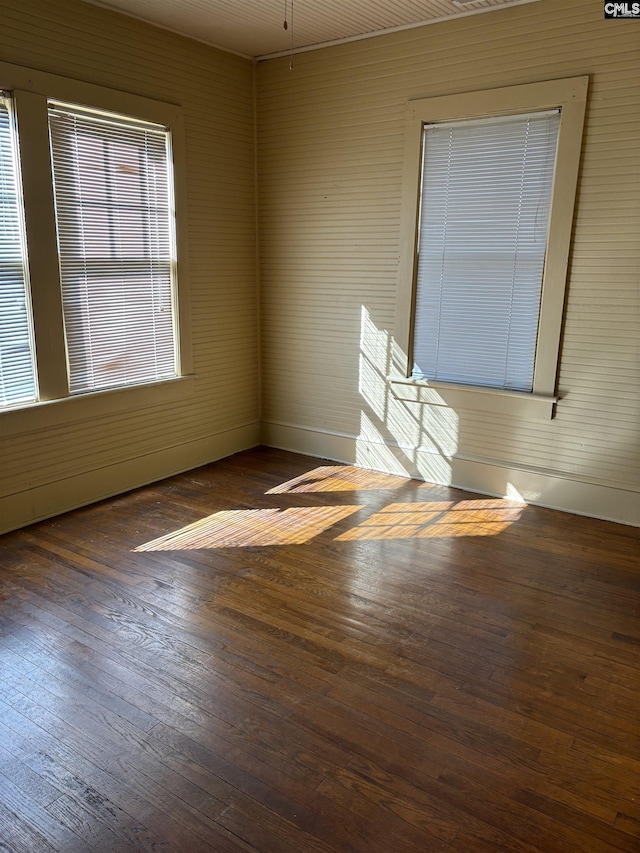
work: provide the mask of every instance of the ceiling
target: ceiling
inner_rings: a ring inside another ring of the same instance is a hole
[[[531,2],[538,0],[87,0],[93,4],[112,9],[243,56],[260,59],[306,50],[338,41],[354,40],[394,30],[405,29],[458,17]],[[286,14],[287,30],[283,25]]]

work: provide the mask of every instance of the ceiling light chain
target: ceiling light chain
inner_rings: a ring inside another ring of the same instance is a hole
[[[293,71],[294,30],[294,0],[290,0],[290,16],[291,20],[290,33],[290,62],[289,67]],[[289,24],[287,20],[287,0],[284,0],[284,19],[283,28],[286,32],[289,28]]]

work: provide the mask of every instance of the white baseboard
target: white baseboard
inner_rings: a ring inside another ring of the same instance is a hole
[[[640,497],[638,493],[609,484],[582,481],[562,475],[511,466],[493,461],[459,456],[449,460],[420,449],[409,449],[347,434],[334,433],[295,425],[267,422],[262,424],[262,443],[320,458],[338,461],[495,496],[523,499],[527,503],[640,527]],[[0,499],[0,534],[217,460],[260,444],[260,425],[254,423],[198,440],[5,496]]]
[[[200,466],[255,446],[260,442],[260,425],[256,422],[188,443],[165,449],[33,488],[0,498],[0,532],[6,532],[115,495]]]
[[[457,455],[450,460],[420,448],[407,448],[351,435],[328,432],[295,425],[272,422],[262,422],[262,443],[266,445],[382,471],[489,495],[518,499],[530,504],[640,527],[640,496],[637,492],[607,483],[588,482],[550,471],[541,471],[499,462]]]

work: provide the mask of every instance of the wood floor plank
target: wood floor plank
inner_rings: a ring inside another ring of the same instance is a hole
[[[258,448],[0,538],[0,848],[11,853],[125,853],[139,849],[164,853],[449,853],[636,853],[640,836],[640,659],[638,530],[329,463],[282,451]]]
[[[3,849],[12,853],[55,853],[56,849],[44,836],[33,829],[34,818],[30,818],[28,823],[21,818],[21,812],[17,813],[12,812],[0,801],[0,837]],[[51,838],[58,835],[56,828],[46,827],[45,832]],[[65,849],[73,849],[69,847]]]
[[[6,776],[0,774],[0,838],[5,839],[9,850],[25,850],[25,853],[56,850],[62,850],[77,853],[96,848],[90,845],[88,839],[78,835],[53,816],[49,810],[55,800],[45,809],[19,788]]]
[[[133,789],[128,780],[120,779],[83,758],[58,741],[47,747],[48,752],[38,751],[26,761],[32,769],[53,784],[59,785],[78,799],[100,806],[107,801],[132,817],[132,825],[143,824],[154,828],[156,836],[160,836],[165,841],[153,841],[156,846],[167,843],[172,850],[179,851],[187,850],[196,853],[205,853],[211,849],[209,841],[204,841],[187,828],[191,815],[185,821],[181,809],[177,806],[178,801],[167,796],[157,808],[153,803],[153,798],[145,799],[141,794],[142,788]],[[166,814],[166,805],[172,803],[171,815]],[[123,830],[128,831],[126,819],[123,823]],[[134,844],[133,849],[140,849]]]

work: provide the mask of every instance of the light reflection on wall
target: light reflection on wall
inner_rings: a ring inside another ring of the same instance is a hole
[[[356,441],[356,463],[363,466],[410,476],[417,476],[432,482],[447,484],[452,482],[451,461],[458,448],[458,417],[455,411],[446,405],[428,405],[400,400],[392,393],[387,378],[398,355],[392,352],[392,339],[387,331],[378,329],[370,316],[368,309],[363,305],[361,311],[361,327],[359,373],[359,392],[366,406],[361,410],[360,431]]]

